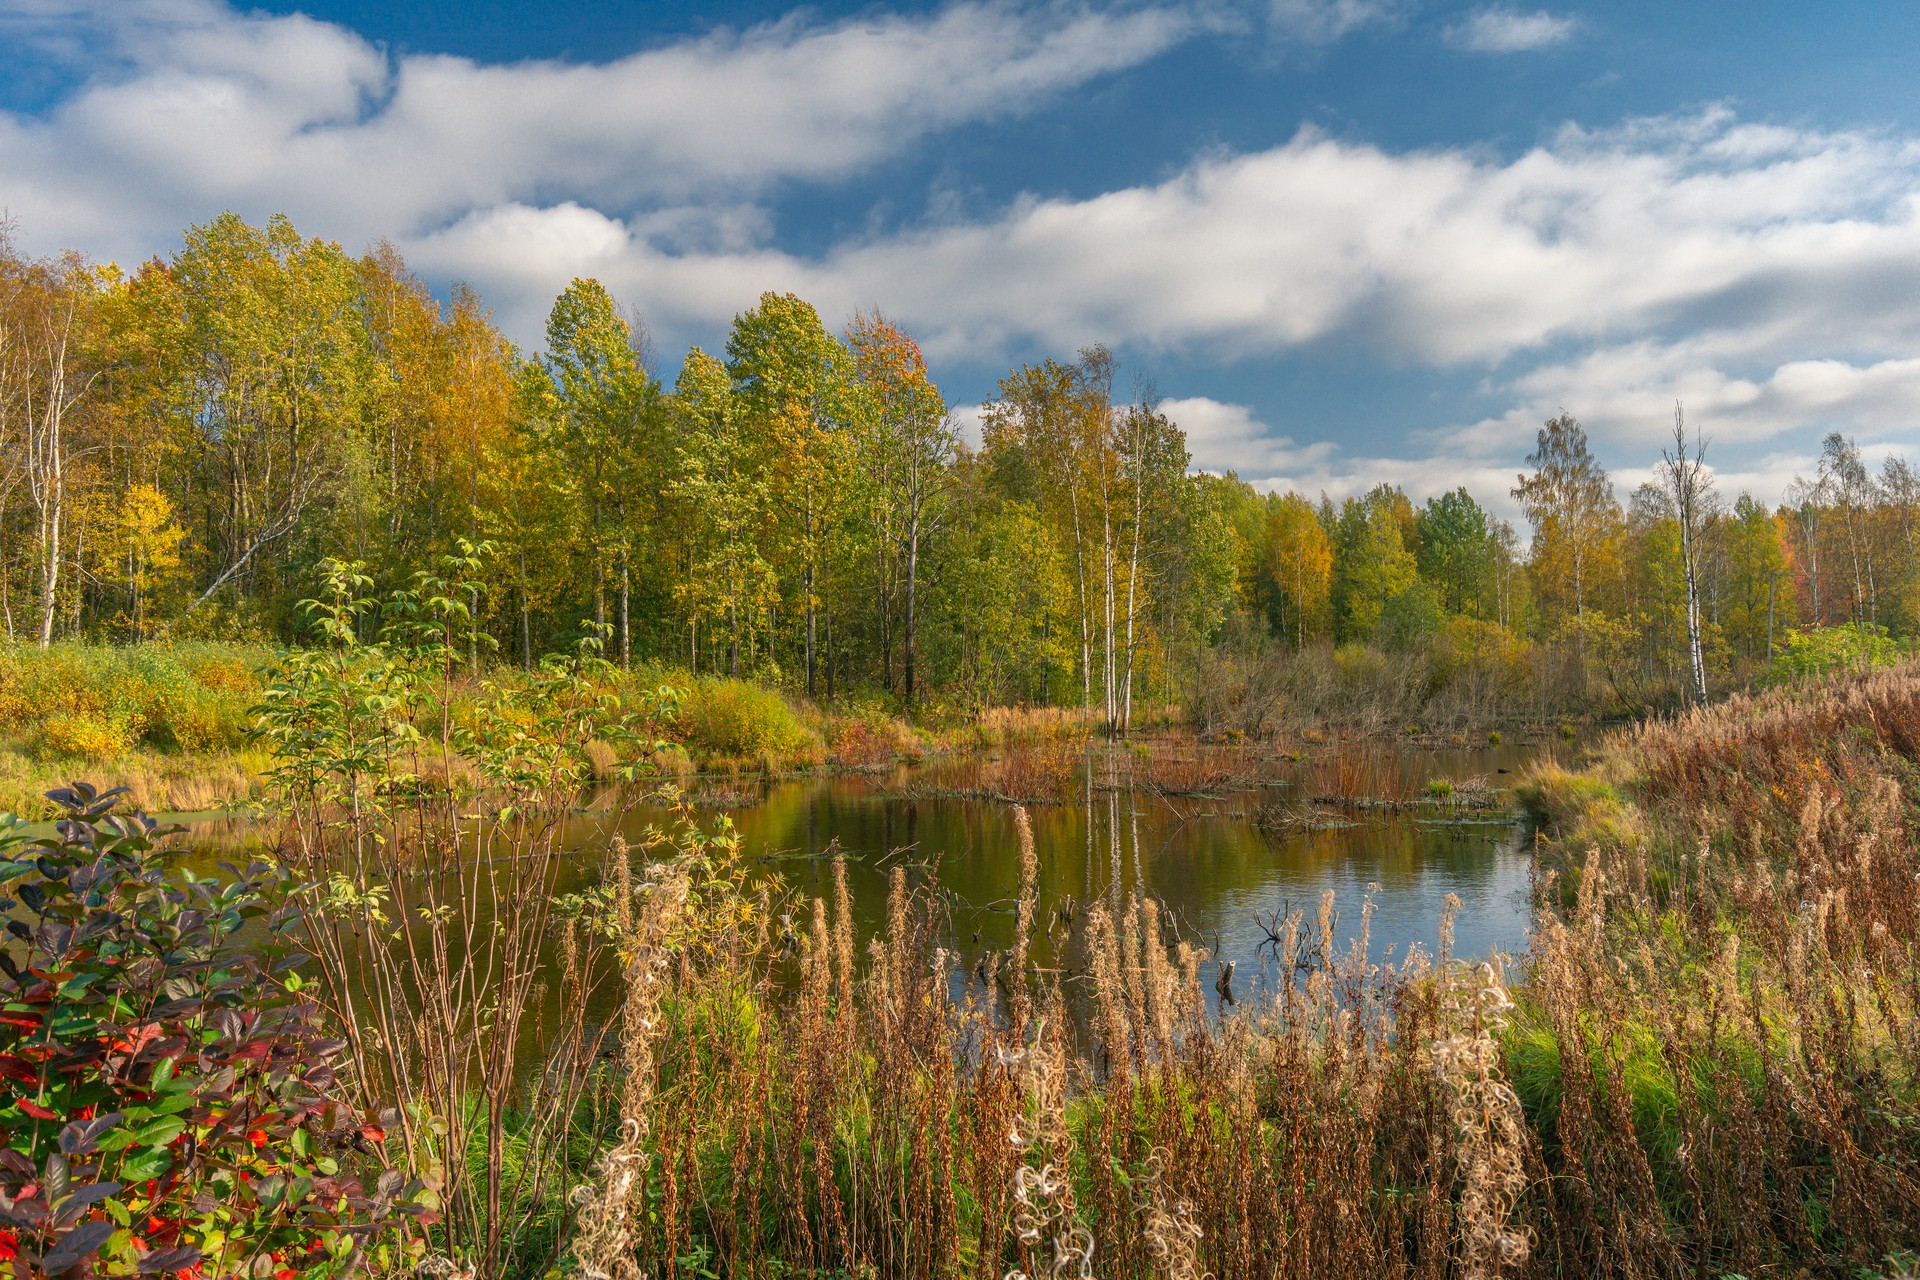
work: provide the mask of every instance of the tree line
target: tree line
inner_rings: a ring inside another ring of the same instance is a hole
[[[482,549],[484,589],[470,602],[505,660],[528,662],[594,626],[613,657],[772,680],[823,698],[864,690],[973,707],[1012,701],[1078,705],[1123,728],[1142,701],[1175,699],[1223,644],[1548,656],[1632,699],[1673,685],[1695,694],[1768,660],[1789,629],[1843,623],[1898,637],[1920,631],[1920,478],[1898,457],[1875,473],[1843,436],[1827,438],[1818,471],[1772,510],[1746,493],[1726,503],[1680,421],[1656,483],[1619,499],[1577,421],[1565,413],[1544,425],[1511,494],[1532,529],[1529,543],[1462,488],[1419,504],[1391,485],[1338,502],[1191,471],[1185,436],[1148,389],[1120,396],[1114,357],[1101,347],[1011,370],[984,409],[979,446],[967,443],[912,336],[880,314],[856,314],[835,330],[802,298],[769,292],[734,321],[722,353],[691,349],[668,385],[642,321],[593,280],[575,280],[553,303],[541,352],[517,350],[469,289],[438,300],[385,242],[357,258],[276,218],[259,228],[230,213],[186,231],[179,251],[126,272],[69,255],[30,260],[0,233],[0,613],[10,642],[201,635],[294,639],[318,560],[350,557],[389,582],[464,546]]]

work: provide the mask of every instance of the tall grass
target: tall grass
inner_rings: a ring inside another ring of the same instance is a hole
[[[745,681],[723,677],[701,677],[684,683],[673,730],[701,768],[765,769],[772,772],[821,762],[822,744],[780,692]]]
[[[0,809],[37,816],[51,812],[42,793],[67,780],[83,776],[130,789],[132,804],[159,812],[204,809],[250,795],[268,759],[248,744],[249,710],[261,690],[258,672],[271,655],[258,646],[205,643],[151,644],[119,648],[62,642],[46,648],[0,647]]]
[[[1275,927],[1284,975],[1213,1015],[1202,998],[1203,952],[1164,932],[1164,913],[1150,899],[1112,896],[1078,912],[1058,970],[1035,970],[1024,957],[1032,921],[1061,918],[1039,901],[1031,836],[1013,813],[1022,871],[1013,950],[967,971],[952,950],[938,885],[895,872],[885,929],[856,957],[845,888],[803,907],[789,947],[744,930],[703,965],[655,961],[656,1003],[625,1021],[635,1112],[595,1202],[626,1204],[618,1244],[575,1255],[585,1274],[968,1276],[1666,1276],[1906,1274],[1920,1245],[1920,982],[1913,816],[1920,783],[1920,672],[1909,667],[1691,713],[1613,738],[1588,773],[1546,768],[1526,788],[1544,822],[1531,952],[1472,963],[1416,950],[1392,963],[1334,942],[1331,903]]]

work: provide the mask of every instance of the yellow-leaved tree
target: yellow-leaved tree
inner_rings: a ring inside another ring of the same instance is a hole
[[[128,619],[136,638],[146,638],[147,620],[156,600],[181,578],[182,558],[179,551],[185,532],[174,522],[174,503],[154,485],[141,482],[129,485],[107,514],[103,523],[108,561],[116,568],[128,594]]]
[[[1292,492],[1269,495],[1266,501],[1265,542],[1265,570],[1273,586],[1277,615],[1273,620],[1277,631],[1298,646],[1325,629],[1329,610],[1334,558],[1332,543],[1311,502],[1303,494]]]

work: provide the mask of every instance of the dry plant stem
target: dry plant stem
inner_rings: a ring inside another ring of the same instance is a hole
[[[1028,958],[1037,894],[1038,862],[1029,814],[1024,806],[1016,805],[1012,811],[1018,841],[1020,882],[1014,940],[1010,960],[1012,991],[1010,1014],[1013,1033],[1016,1039],[1024,1035],[1031,1009],[1028,987]]]
[[[1454,956],[1454,901],[1443,910],[1437,954],[1417,948],[1389,963],[1369,954],[1371,903],[1361,905],[1349,947],[1333,895],[1272,923],[1278,978],[1218,1018],[1205,1015],[1199,950],[1169,934],[1157,903],[1119,888],[1076,917],[1069,967],[1084,961],[1089,983],[1037,980],[1030,956],[1032,922],[1048,919],[1029,827],[1020,841],[1021,887],[1005,1009],[992,1007],[994,980],[956,987],[938,889],[904,868],[889,883],[884,930],[857,952],[845,867],[808,915],[791,958],[773,956],[766,930],[731,929],[702,962],[663,965],[649,1006],[624,942],[623,1131],[580,1206],[579,1263],[596,1278],[670,1274],[886,1276],[911,1280],[1098,1274],[1105,1277],[1641,1277],[1891,1274],[1920,1243],[1920,992],[1915,805],[1920,782],[1920,673],[1905,671],[1690,715],[1619,738],[1589,773],[1540,775],[1547,820],[1529,954],[1515,967]],[[649,936],[649,892],[622,893],[621,937]],[[766,975],[787,963],[798,970],[783,992]],[[369,1006],[367,1052],[387,1026]],[[463,889],[488,891],[461,860]],[[585,938],[568,971],[588,973]]]
[[[333,1014],[349,1036],[357,1086],[367,1109],[391,1099],[407,1159],[438,1198],[442,1218],[434,1233],[458,1266],[493,1276],[517,1258],[529,1226],[558,1189],[567,1127],[575,1114],[601,1034],[584,1021],[605,944],[597,931],[577,931],[554,916],[556,877],[567,854],[559,835],[579,784],[577,767],[593,723],[579,683],[560,675],[546,685],[537,734],[518,726],[512,709],[479,703],[475,713],[512,725],[509,747],[489,757],[497,789],[468,807],[447,789],[421,785],[425,737],[410,720],[428,704],[445,707],[452,695],[450,662],[424,683],[411,659],[346,646],[296,667],[293,687],[317,694],[328,712],[318,746],[288,764],[286,853],[314,885],[317,897],[304,918]],[[563,991],[552,991],[542,949],[561,946]],[[281,702],[280,725],[311,725],[296,698]],[[451,716],[437,714],[440,757],[454,755]],[[547,1056],[539,1070],[527,1072],[522,1054],[537,1043]]]
[[[644,895],[633,883],[626,844],[616,836],[610,854],[624,996],[621,1011],[622,1092],[619,1138],[600,1158],[595,1182],[573,1189],[570,1199],[579,1211],[579,1227],[573,1250],[578,1274],[590,1280],[638,1280],[644,1273],[636,1262],[639,1220],[646,1210],[648,1168],[654,1159],[646,1144],[652,1130],[650,1115],[658,1075],[654,1052],[663,998],[668,994],[672,962],[664,940],[687,905],[687,885],[683,869],[667,867],[658,883],[646,885]]]

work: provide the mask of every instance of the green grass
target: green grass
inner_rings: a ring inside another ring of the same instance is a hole
[[[51,813],[43,792],[80,776],[129,788],[137,805],[157,811],[201,810],[251,796],[270,760],[248,743],[249,708],[257,701],[261,685],[259,672],[272,655],[263,646],[213,643],[150,644],[116,647],[64,642],[47,647],[0,648],[0,809],[37,817]]]

